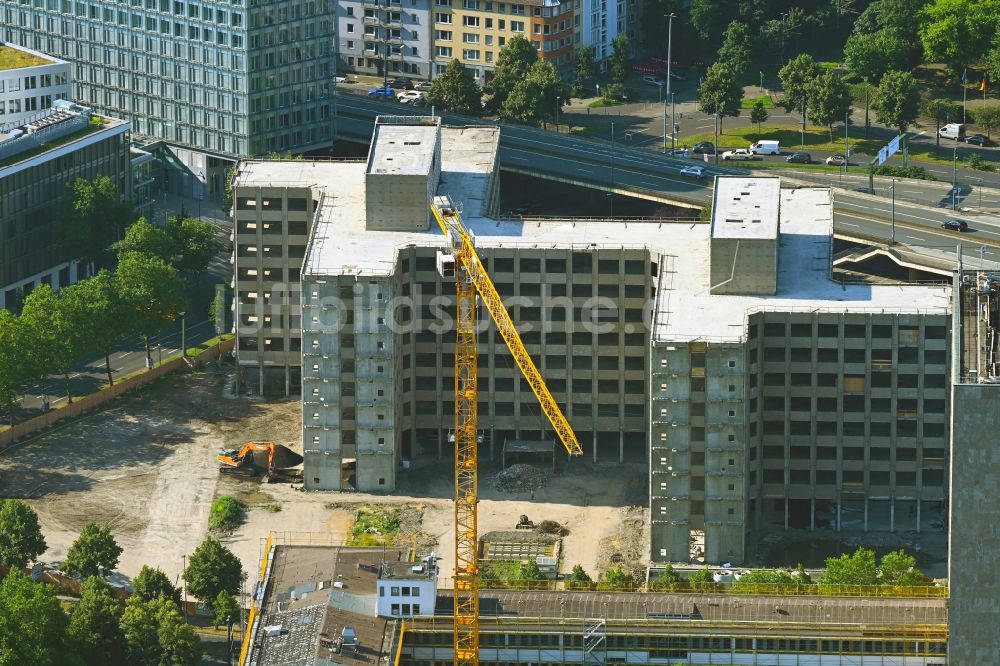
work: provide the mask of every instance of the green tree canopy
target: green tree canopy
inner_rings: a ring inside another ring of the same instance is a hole
[[[604,587],[615,589],[628,588],[634,585],[634,581],[631,576],[627,573],[621,565],[617,565],[605,571],[602,580]]]
[[[485,90],[490,96],[486,103],[487,110],[495,113],[501,111],[508,96],[514,91],[516,84],[526,78],[531,67],[538,59],[537,51],[531,43],[524,35],[518,34],[508,40],[505,46],[500,50],[492,78],[485,86]]]
[[[98,351],[104,356],[109,385],[113,385],[113,378],[110,360],[110,355],[120,343],[129,338],[135,332],[135,311],[123,297],[117,277],[106,270],[102,270],[95,275],[62,290],[62,299],[73,301],[75,308],[79,308],[80,324],[80,332],[84,338],[83,346],[88,350]]]
[[[808,114],[811,121],[818,125],[828,126],[831,143],[833,140],[833,124],[839,122],[847,122],[852,109],[850,90],[839,74],[832,71],[827,71],[817,76],[810,87],[808,98]]]
[[[571,92],[572,96],[579,98],[584,96],[590,91],[594,89],[595,62],[594,60],[595,50],[594,46],[581,46],[576,49],[575,60],[574,80]]]
[[[129,664],[148,666],[197,666],[200,662],[202,650],[200,642],[193,628],[184,621],[177,607],[171,600],[161,597],[147,601],[133,595],[127,600],[121,623],[129,656]]]
[[[33,582],[28,575],[14,568],[0,584],[0,666],[74,666],[82,664],[67,636],[69,619],[62,609],[54,588],[50,585]]]
[[[629,66],[631,57],[630,52],[631,47],[629,37],[623,33],[616,36],[612,42],[612,53],[610,57],[610,62],[611,78],[613,83],[624,86],[628,79],[630,67]]]
[[[876,112],[876,119],[881,123],[898,129],[901,134],[906,131],[907,127],[916,120],[919,101],[919,89],[911,73],[898,71],[893,71],[886,73],[873,93],[872,105]]]
[[[802,110],[808,97],[810,87],[819,73],[819,69],[811,55],[807,53],[802,53],[788,61],[779,71],[779,76],[783,89],[783,96],[780,102],[785,111]]]
[[[170,262],[178,251],[178,244],[166,230],[152,225],[143,216],[125,230],[124,238],[116,244],[119,259],[133,253],[148,255],[158,257],[166,262]]]
[[[221,590],[212,604],[214,615],[214,619],[216,626],[229,626],[239,619],[240,609],[236,599],[234,595]]]
[[[234,594],[239,590],[243,575],[241,563],[237,557],[217,540],[209,537],[202,542],[188,560],[188,564],[183,576],[188,591],[196,598],[207,604],[212,603],[221,591]]]
[[[751,110],[750,118],[753,123],[757,125],[758,131],[760,134],[762,123],[767,121],[769,115],[763,100],[757,100],[754,104]]]
[[[850,72],[871,83],[878,83],[887,71],[901,69],[906,65],[907,46],[893,29],[884,29],[873,33],[856,34],[849,37],[844,47],[845,64]]]
[[[813,579],[806,571],[803,564],[799,563],[796,568],[795,577],[796,582],[800,584],[813,584]]]
[[[752,570],[733,583],[733,591],[745,591],[752,588],[757,585],[795,585],[798,581],[791,576],[789,572],[781,570]]]
[[[986,106],[976,109],[973,113],[973,119],[976,125],[984,131],[989,138],[991,131],[1000,126],[1000,107],[996,106]]]
[[[20,499],[0,499],[0,563],[16,569],[23,568],[31,561],[35,560],[48,548],[41,531],[35,511]]]
[[[998,30],[992,42],[992,46],[985,56],[984,65],[990,81],[996,82],[1000,80],[1000,30]]]
[[[25,384],[37,374],[31,366],[30,340],[25,334],[25,328],[20,320],[8,310],[0,308],[0,408],[8,414],[11,425],[13,425],[14,413],[18,406]]]
[[[592,581],[591,577],[586,572],[580,564],[575,564],[570,574],[565,580],[572,582],[584,583]]]
[[[700,568],[693,575],[688,578],[688,581],[692,583],[714,583],[714,579],[711,570],[704,568]]]
[[[881,558],[878,569],[878,582],[883,585],[904,586],[921,586],[926,585],[923,574],[916,566],[916,560],[913,556],[906,553],[902,550],[888,553]]]
[[[86,309],[89,305],[77,296],[79,292],[68,288],[57,294],[46,283],[33,290],[25,300],[20,320],[26,328],[31,341],[32,365],[36,367],[40,378],[54,371],[63,376],[69,404],[73,401],[69,378],[70,371],[88,349],[86,325]]]
[[[147,360],[151,365],[150,337],[158,333],[170,322],[175,320],[186,307],[185,290],[186,285],[178,275],[176,269],[159,258],[140,254],[129,254],[120,261],[117,275],[120,292],[135,314],[136,331],[142,337],[146,352]]]
[[[75,575],[83,577],[100,576],[114,570],[118,563],[119,557],[123,551],[114,538],[107,524],[102,525],[93,521],[85,523],[80,535],[70,547],[63,565],[65,570]]]
[[[723,42],[718,52],[718,61],[725,63],[732,68],[738,79],[744,77],[749,70],[753,56],[753,43],[749,28],[746,24],[738,21],[733,21],[726,29],[723,36]]]
[[[189,217],[173,217],[168,222],[166,232],[173,242],[175,249],[175,257],[174,266],[180,271],[188,272],[194,275],[196,279],[196,283],[200,283],[201,277],[208,267],[210,263],[223,248],[223,244],[217,239],[218,230],[214,224],[207,221]]]
[[[128,664],[125,644],[120,622],[124,609],[124,604],[114,596],[111,585],[99,577],[91,577],[82,584],[80,601],[73,609],[70,617],[69,630],[70,637],[87,666],[115,666]]]
[[[919,34],[926,59],[931,62],[945,62],[953,76],[958,76],[968,64],[982,57],[986,52],[1000,20],[1000,2],[996,0],[934,0],[921,9],[919,16],[920,23]]]
[[[144,565],[132,582],[132,594],[146,601],[159,597],[170,599],[180,606],[181,600],[181,591],[174,586],[164,572],[158,568],[152,568]]]
[[[826,559],[826,570],[819,582],[823,584],[838,585],[878,585],[875,552],[869,549],[861,548],[851,554],[844,554],[838,557],[831,557]]]
[[[691,0],[689,15],[690,24],[700,39],[704,41],[715,41],[715,37],[720,34],[720,4],[714,0]]]
[[[739,115],[743,96],[743,88],[739,83],[733,69],[724,63],[716,61],[708,70],[698,90],[698,107],[701,112],[711,114],[718,112],[720,125],[723,117]]]
[[[679,583],[684,579],[668,562],[665,566],[663,571],[654,579],[650,582],[649,586],[650,590],[659,591],[669,591],[674,590]]]
[[[530,68],[525,78],[517,82],[500,110],[500,119],[532,125],[549,122],[554,119],[556,109],[568,96],[565,84],[553,65],[549,62],[538,60]]]
[[[124,230],[134,219],[131,203],[121,201],[115,183],[111,178],[101,175],[90,181],[80,177],[68,184],[60,230],[61,244],[66,257],[81,260],[87,264],[104,256],[109,246],[118,240]]]
[[[453,59],[447,66],[442,74],[436,77],[428,94],[428,103],[442,109],[462,114],[478,116],[482,114],[482,91],[476,83],[472,71],[463,66],[459,59]]]

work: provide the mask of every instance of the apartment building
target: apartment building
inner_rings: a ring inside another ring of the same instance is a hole
[[[424,79],[431,78],[431,47],[432,17],[431,0],[340,0],[337,4],[337,73],[353,73],[382,76],[406,76]]]
[[[35,287],[44,283],[58,289],[86,277],[86,267],[67,259],[61,244],[59,230],[66,185],[78,178],[92,179],[100,175],[111,177],[123,199],[131,197],[131,173],[128,122],[95,114],[91,109],[59,100],[46,114],[36,113],[32,121],[13,128],[0,129],[0,228],[0,308],[15,307]]]
[[[165,140],[211,194],[223,192],[225,173],[235,157],[279,151],[301,152],[330,145],[333,139],[333,77],[335,69],[335,0],[251,2],[247,5],[197,0],[151,0],[126,6],[111,0],[56,0],[27,4],[12,0],[0,0],[0,38],[55,55],[73,64],[73,98],[101,113],[117,115],[129,121],[136,136]]]
[[[71,100],[71,67],[70,63],[18,45],[0,42],[0,132],[8,131],[24,123],[34,116],[47,113],[56,99]]]
[[[617,36],[623,34],[627,35],[634,47],[637,38],[636,29],[640,15],[640,6],[636,0],[575,0],[574,42],[578,45],[595,47],[595,62],[602,68],[606,67],[608,60],[613,52],[612,43]]]
[[[947,394],[951,293],[946,287],[844,284],[831,280],[832,213],[827,192],[811,189],[780,191],[777,178],[717,178],[711,228],[700,227],[690,246],[677,242],[661,266],[652,336],[650,453],[651,561],[689,561],[693,535],[703,533],[705,562],[741,562],[748,556],[748,535],[775,530],[943,531],[949,403]]]

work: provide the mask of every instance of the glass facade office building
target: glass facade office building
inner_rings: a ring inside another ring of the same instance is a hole
[[[74,65],[74,98],[98,111],[129,120],[134,135],[162,139],[169,143],[224,158],[280,151],[302,152],[330,145],[333,139],[333,78],[335,67],[335,0],[233,0],[227,1],[179,0],[0,0],[0,38],[71,61]]]

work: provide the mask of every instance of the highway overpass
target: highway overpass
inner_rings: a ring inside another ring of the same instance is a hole
[[[513,124],[501,124],[499,161],[503,170],[685,207],[702,207],[710,202],[712,176],[749,173],[744,169],[706,164],[708,177],[702,180],[681,176],[679,170],[693,161],[629,147],[624,143],[590,140]],[[936,270],[956,262],[959,251],[968,266],[977,266],[981,260],[992,268],[1000,266],[1000,219],[968,217],[970,229],[966,234],[941,229],[941,222],[955,215],[950,210],[898,202],[894,205],[887,198],[838,189],[834,191],[834,226],[837,237],[869,243],[909,246],[908,257],[915,262],[925,255]],[[427,115],[430,109],[374,100],[351,94],[339,94],[337,100],[337,131],[340,139],[369,143],[376,115]],[[447,125],[497,125],[494,121],[453,114],[440,114]]]

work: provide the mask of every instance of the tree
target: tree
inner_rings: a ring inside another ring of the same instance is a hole
[[[921,586],[926,585],[922,572],[916,568],[916,560],[912,555],[908,555],[902,550],[888,553],[881,558],[878,569],[878,582],[883,585],[904,586]]]
[[[0,499],[0,563],[14,569],[24,568],[28,562],[35,560],[48,548],[39,526],[37,514],[23,501],[16,499]]]
[[[627,35],[623,33],[617,36],[612,42],[612,53],[610,57],[610,62],[611,78],[612,82],[623,86],[626,84],[629,74],[630,52],[630,41]]]
[[[120,261],[117,274],[119,287],[123,298],[135,313],[135,329],[142,338],[144,343],[148,365],[152,364],[149,339],[164,328],[168,322],[173,321],[186,306],[185,295],[185,284],[173,267],[156,257],[131,253]]]
[[[808,112],[810,120],[817,125],[825,125],[829,129],[831,143],[833,140],[833,126],[835,122],[842,121],[847,122],[851,111],[851,96],[849,88],[840,75],[832,71],[822,73],[815,78],[809,90],[808,101]]]
[[[87,666],[111,666],[127,664],[124,637],[120,624],[125,605],[113,595],[111,585],[99,577],[91,577],[82,584],[80,602],[73,608],[70,618],[68,633]]]
[[[693,575],[688,578],[688,582],[696,584],[701,583],[715,583],[711,570],[705,568],[697,570]]]
[[[1000,81],[1000,30],[998,30],[993,40],[992,47],[987,53],[984,60],[984,65],[990,81]]]
[[[529,582],[538,581],[543,581],[546,579],[534,559],[530,559],[526,562],[521,564],[518,571],[518,580]]]
[[[60,228],[61,244],[66,257],[90,263],[103,257],[108,247],[120,238],[122,232],[134,218],[130,202],[122,202],[114,181],[109,177],[101,175],[90,181],[78,178],[67,185],[62,222]]]
[[[988,138],[992,130],[1000,126],[1000,107],[994,106],[986,106],[975,110],[973,114],[973,118],[976,125],[986,132]]]
[[[586,572],[580,564],[575,564],[570,575],[565,580],[572,583],[588,583],[592,582],[591,577]]]
[[[462,114],[478,116],[482,114],[482,91],[476,83],[472,71],[464,67],[458,59],[453,59],[447,66],[442,74],[435,78],[427,97],[428,103],[442,109]]]
[[[24,384],[28,382],[33,373],[30,363],[30,341],[26,339],[24,327],[19,319],[6,309],[0,309],[0,408],[8,413],[10,425],[14,424],[14,413],[18,406]]]
[[[654,580],[649,583],[650,590],[661,591],[671,591],[675,589],[678,584],[683,580],[680,574],[668,563],[663,570]]]
[[[819,69],[811,55],[803,53],[788,61],[779,71],[779,78],[782,84],[784,94],[780,103],[786,111],[800,110],[802,114],[802,124],[805,125],[807,101],[809,94],[810,88],[818,74]]]
[[[723,38],[723,43],[718,52],[718,62],[723,62],[730,66],[738,79],[743,77],[749,70],[753,57],[751,33],[747,25],[738,21],[734,21],[726,28]]]
[[[900,134],[904,133],[909,125],[916,119],[919,100],[919,92],[917,84],[910,72],[893,71],[886,74],[875,90],[872,105],[876,112],[876,119],[880,122],[891,127],[898,128]]]
[[[68,400],[71,405],[73,399],[68,375],[87,348],[86,330],[84,326],[87,303],[76,297],[76,292],[68,289],[57,295],[48,284],[43,284],[33,290],[25,300],[20,319],[31,341],[30,351],[32,358],[32,365],[40,379],[54,371],[63,376]]]
[[[714,36],[718,35],[720,20],[720,4],[714,0],[691,0],[689,19],[692,27],[700,39],[704,41],[714,41]]]
[[[877,84],[887,71],[903,69],[906,62],[907,48],[905,43],[893,29],[884,29],[873,33],[856,34],[849,37],[844,47],[844,58],[847,69],[868,83]]]
[[[492,79],[486,84],[485,90],[490,96],[485,107],[491,112],[499,112],[508,97],[513,91],[517,83],[525,79],[531,67],[538,59],[537,51],[531,43],[525,36],[518,34],[511,38],[501,50],[498,56]]]
[[[226,626],[231,627],[233,623],[239,618],[240,609],[235,597],[236,596],[221,590],[212,604],[214,615],[214,621],[216,626]]]
[[[940,136],[938,132],[940,128],[942,120],[950,118],[951,113],[957,113],[957,107],[951,100],[943,98],[934,98],[929,101],[927,110],[929,114],[934,116],[936,125],[936,130],[935,134],[936,142],[936,146],[940,148]]]
[[[127,600],[121,622],[129,657],[129,664],[144,666],[196,666],[200,661],[202,651],[200,642],[192,627],[185,622],[176,606],[170,600],[160,597],[147,601],[133,595]]]
[[[550,62],[538,60],[532,65],[525,78],[518,82],[505,101],[500,111],[501,120],[537,125],[553,119],[558,105],[568,96],[563,80]]]
[[[814,583],[811,576],[807,573],[803,565],[799,563],[796,568],[794,576],[795,579],[798,584],[803,584],[808,585]]]
[[[171,238],[175,248],[175,257],[174,266],[180,271],[186,271],[194,275],[196,284],[200,284],[201,276],[208,267],[210,263],[223,248],[223,244],[216,239],[217,229],[211,222],[188,217],[173,217],[168,221],[167,234]]]
[[[763,100],[759,100],[754,103],[752,108],[750,117],[751,121],[757,125],[758,135],[761,131],[761,124],[769,119],[769,115]]]
[[[838,557],[831,557],[826,559],[826,571],[819,581],[823,584],[836,585],[874,585],[878,584],[875,554],[873,550],[860,548],[852,554],[844,554]]]
[[[179,246],[175,239],[165,230],[154,226],[141,216],[137,221],[127,228],[123,239],[116,244],[119,259],[134,253],[158,257],[167,263],[179,252]]]
[[[94,276],[64,289],[62,293],[63,299],[69,299],[82,304],[81,313],[81,333],[84,338],[83,346],[88,350],[96,350],[104,356],[109,385],[114,385],[110,360],[110,355],[120,343],[129,338],[135,330],[135,311],[123,297],[117,277],[106,270],[102,270]]]
[[[595,60],[594,62],[595,50],[594,46],[581,46],[576,49],[575,58],[576,64],[574,74],[574,80],[571,92],[572,96],[578,98],[582,97],[589,91],[593,90],[594,84]]]
[[[80,535],[73,543],[68,551],[63,567],[67,572],[82,577],[100,576],[114,570],[118,563],[119,557],[123,551],[114,538],[107,524],[101,525],[93,521],[85,523]]]
[[[183,574],[187,589],[194,597],[205,603],[212,603],[221,591],[234,594],[239,590],[243,575],[242,567],[238,558],[217,540],[209,537],[202,542],[188,560],[188,564]]]
[[[147,601],[160,597],[172,600],[179,607],[181,603],[181,591],[174,586],[164,572],[158,568],[152,568],[144,565],[132,582],[132,595]]]
[[[625,571],[621,565],[617,565],[605,571],[602,581],[604,589],[622,589],[634,587],[634,581],[630,575]]]
[[[238,168],[235,164],[227,170],[224,190],[222,198],[222,205],[227,215],[232,215],[234,204],[234,184],[235,178],[238,172]]]
[[[755,586],[763,585],[769,587],[773,586],[796,585],[797,581],[786,571],[752,570],[733,583],[733,591],[753,591]]]
[[[721,62],[716,62],[709,68],[703,81],[698,90],[698,107],[701,112],[708,114],[718,113],[718,121],[721,129],[722,118],[726,116],[739,116],[743,94],[743,88],[738,82],[735,73],[731,67]]]
[[[1000,4],[995,0],[935,0],[922,8],[919,15],[920,24],[919,35],[924,51],[925,58],[930,62],[944,62],[953,76],[958,76],[968,64],[980,58],[984,55],[1000,21]]]
[[[14,568],[0,584],[0,663],[4,666],[66,666],[82,664],[66,637],[69,619],[62,609],[54,588],[50,585],[33,582],[28,575]]]

